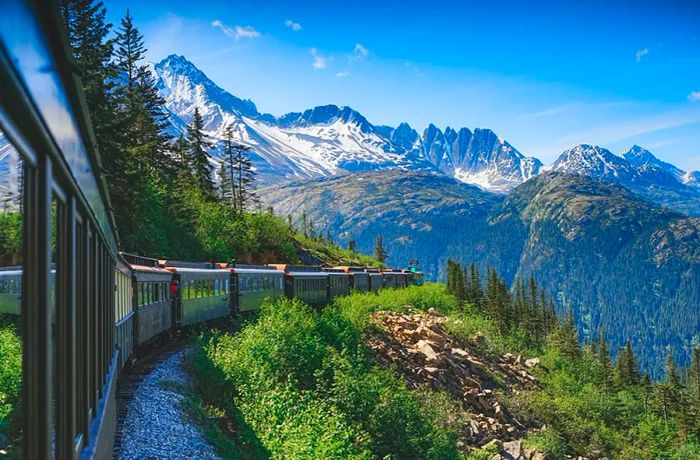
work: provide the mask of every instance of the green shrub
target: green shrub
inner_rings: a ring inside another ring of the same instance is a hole
[[[0,325],[0,446],[6,442],[6,438],[12,436],[15,430],[19,429],[16,417],[19,413],[20,406],[22,369],[22,346],[21,339],[14,325]]]
[[[355,301],[336,306],[319,313],[298,301],[281,300],[263,307],[258,321],[245,327],[235,335],[219,334],[202,341],[194,358],[192,367],[205,400],[214,401],[231,413],[238,413],[272,458],[405,458],[458,459],[454,432],[439,422],[444,416],[423,404],[418,394],[409,390],[401,379],[391,371],[377,368],[361,343],[361,331],[347,312],[367,314],[381,297],[395,309],[411,303],[427,309],[427,303],[420,293],[439,300],[444,291],[434,286],[403,290],[387,291],[379,295],[350,295]]]

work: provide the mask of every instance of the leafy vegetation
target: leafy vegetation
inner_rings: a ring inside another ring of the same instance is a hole
[[[374,308],[380,308],[381,301],[367,305],[372,296],[357,294],[339,300],[337,304],[319,313],[296,301],[283,300],[263,307],[259,320],[235,335],[217,334],[207,339],[194,360],[193,367],[205,400],[226,410],[238,424],[250,427],[261,447],[256,456],[279,458],[454,458],[459,458],[453,433],[440,424],[441,415],[417,393],[409,391],[401,380],[390,371],[377,368],[361,344],[361,328],[354,322]],[[402,308],[407,300],[423,298],[419,291],[424,291],[427,299],[439,292],[435,287],[408,289],[408,294],[398,291],[385,292],[374,298],[391,299],[391,307]],[[444,306],[449,306],[451,299],[442,292]]]
[[[408,305],[425,310],[432,307],[448,315],[446,328],[459,341],[474,343],[474,335],[482,336],[476,343],[486,355],[499,356],[507,352],[540,358],[540,365],[533,369],[540,381],[540,388],[501,398],[521,422],[547,428],[530,432],[525,441],[528,446],[557,459],[572,455],[629,459],[692,459],[700,454],[700,347],[693,354],[693,365],[687,370],[677,370],[672,359],[668,359],[666,380],[653,383],[639,372],[632,348],[620,350],[616,363],[612,362],[604,333],[582,347],[570,315],[555,317],[546,333],[536,340],[526,321],[516,320],[506,329],[487,301],[475,304],[450,294],[446,285],[432,284],[375,293],[355,293],[338,299],[320,314],[297,302],[284,301],[264,307],[259,320],[234,335],[218,334],[204,340],[193,364],[205,406],[227,414],[248,436],[234,440],[236,445],[258,445],[255,457],[313,458],[319,456],[335,458],[454,458],[455,432],[449,421],[456,419],[455,406],[445,394],[410,390],[389,370],[378,369],[362,345],[363,334],[372,330],[371,312],[388,309],[402,311]],[[490,458],[495,452],[475,449],[468,458]],[[514,290],[506,291],[514,303],[519,294],[518,282]]]
[[[0,214],[0,266],[9,265],[15,263],[13,259],[21,250],[21,214],[18,212],[4,212]]]
[[[15,436],[20,428],[18,417],[20,412],[22,371],[21,366],[22,352],[21,339],[16,328],[11,321],[7,321],[0,317],[0,446],[3,446]]]

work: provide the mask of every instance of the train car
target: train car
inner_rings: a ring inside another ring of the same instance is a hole
[[[402,288],[408,287],[409,283],[408,282],[408,274],[406,271],[402,270],[397,273],[397,287]]]
[[[383,280],[383,276],[379,269],[366,269],[369,279],[369,291],[376,292],[382,289],[384,284]]]
[[[134,322],[135,317],[134,306],[134,294],[132,284],[132,273],[131,269],[121,257],[117,257],[116,267],[115,265],[114,317],[115,321],[114,328],[115,345],[119,351],[119,361],[118,365],[120,370],[124,368],[129,358],[133,354],[136,340]]]
[[[21,300],[22,272],[21,267],[3,267],[0,271],[0,314],[15,315],[20,315],[21,309]]]
[[[128,263],[131,270],[133,309],[135,314],[134,321],[134,330],[136,335],[135,346],[140,346],[149,342],[160,334],[171,330],[174,322],[172,303],[172,292],[171,284],[173,276],[170,271],[160,268],[158,260],[144,257],[121,253],[122,258]]]
[[[232,269],[219,269],[181,268],[172,266],[164,268],[173,274],[173,291],[178,293],[173,300],[174,310],[174,325],[176,329],[189,325],[227,316],[232,313],[232,306],[230,293],[231,285]]]
[[[266,301],[273,301],[284,295],[284,271],[268,266],[243,265],[231,264],[232,278],[230,293],[232,304],[233,313],[243,313],[258,309]]]
[[[330,300],[335,297],[349,294],[350,290],[350,275],[341,269],[331,268],[324,268],[322,270],[328,274],[328,296]]]
[[[412,284],[418,286],[420,286],[424,284],[424,273],[420,271],[412,271]]]
[[[285,295],[289,298],[296,298],[303,301],[312,306],[316,307],[320,307],[328,303],[329,298],[328,293],[328,285],[329,275],[318,266],[308,266],[281,264],[272,264],[270,265],[285,273]]]
[[[338,266],[334,269],[339,269],[349,274],[350,276],[349,285],[350,289],[360,292],[365,292],[370,290],[370,277],[363,267],[351,266]]]
[[[383,288],[397,288],[397,273],[391,270],[382,270],[383,282]]]

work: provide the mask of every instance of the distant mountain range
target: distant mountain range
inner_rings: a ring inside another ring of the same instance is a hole
[[[372,253],[375,235],[382,233],[391,264],[399,265],[412,258],[418,259],[430,279],[444,279],[447,258],[466,263],[474,261],[482,268],[495,267],[510,283],[517,277],[528,278],[532,273],[557,298],[560,308],[573,308],[582,338],[593,338],[603,327],[614,351],[630,337],[644,369],[659,377],[667,347],[671,346],[677,361],[687,365],[690,345],[700,337],[700,220],[650,203],[624,187],[584,176],[555,172],[545,172],[520,185],[504,196],[490,193],[435,172],[387,170],[299,181],[265,188],[262,194],[280,215],[292,215],[297,222],[303,211],[324,233],[328,231],[344,246],[350,238],[355,239],[359,250]]]
[[[231,125],[239,142],[253,147],[253,159],[263,183],[331,176],[351,172],[390,169],[438,172],[489,191],[504,194],[543,171],[558,171],[583,175],[624,185],[649,200],[694,215],[700,215],[700,173],[684,171],[657,158],[647,150],[636,145],[620,156],[600,147],[579,145],[563,153],[553,164],[545,166],[538,159],[524,156],[517,149],[488,129],[447,128],[443,130],[431,124],[420,133],[406,123],[394,127],[374,125],[352,108],[327,105],[279,116],[261,113],[252,101],[238,98],[219,87],[191,62],[181,56],[171,55],[151,67],[171,117],[173,135],[181,133],[190,121],[196,105],[203,114],[208,135],[215,140],[221,139],[224,128]]]

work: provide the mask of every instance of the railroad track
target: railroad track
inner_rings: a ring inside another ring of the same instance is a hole
[[[188,336],[181,336],[161,346],[155,347],[141,357],[120,375],[117,391],[117,424],[114,441],[113,454],[113,458],[119,458],[123,437],[123,429],[130,405],[142,381],[155,369],[163,362],[180,351],[191,342]]]

